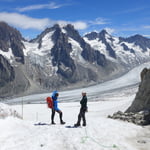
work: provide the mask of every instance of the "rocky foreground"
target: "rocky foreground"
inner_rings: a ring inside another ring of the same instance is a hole
[[[135,113],[132,112],[126,113],[119,111],[115,113],[111,116],[110,114],[108,117],[108,118],[117,119],[133,123],[139,125],[149,125],[150,123],[150,113],[147,109],[146,111],[142,111]]]

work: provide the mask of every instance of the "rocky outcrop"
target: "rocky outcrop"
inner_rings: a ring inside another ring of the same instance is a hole
[[[134,100],[130,107],[124,112],[119,111],[115,113],[111,116],[108,116],[109,118],[118,119],[125,121],[131,122],[140,125],[146,125],[150,124],[150,69],[144,68],[142,72],[141,73],[141,83],[140,83],[138,91]]]
[[[0,54],[0,86],[2,87],[6,85],[8,83],[14,80],[15,76],[15,72],[13,68],[5,58]]]
[[[22,67],[25,63],[24,52],[23,53],[24,44],[21,42],[24,40],[21,35],[19,31],[18,31],[14,28],[3,22],[0,22],[0,98],[2,98],[8,96],[13,96],[22,92],[26,90],[29,85],[29,83],[27,79],[24,74]]]
[[[10,49],[11,49],[16,61],[19,62],[24,63],[24,57],[23,50],[24,46],[22,42],[23,39],[19,31],[18,31],[12,27],[11,27],[7,24],[3,22],[0,22],[0,50],[5,51],[3,52],[8,52],[9,50]]]
[[[76,68],[75,64],[73,60],[70,56],[70,52],[72,51],[72,47],[71,46],[68,42],[68,36],[67,36],[63,33],[61,32],[60,28],[57,28],[52,37],[54,39],[55,39],[54,43],[55,43],[54,47],[51,50],[51,54],[53,57],[52,61],[53,65],[53,66],[57,66],[58,68],[58,69],[57,73],[61,75],[65,78],[71,80],[69,81],[73,81],[72,78],[75,72]]]
[[[142,72],[141,73],[141,83],[140,83],[138,91],[136,95],[135,99],[132,104],[127,110],[126,112],[138,112],[144,110],[149,110],[150,108],[150,69],[144,68]]]
[[[134,113],[132,112],[126,113],[119,111],[115,113],[111,116],[110,114],[108,117],[109,118],[113,119],[117,119],[128,122],[133,123],[139,125],[149,125],[150,123],[150,111],[142,111]]]
[[[6,80],[5,79],[6,77],[1,78],[1,80],[0,80],[3,85],[0,86],[0,99],[2,99],[6,97],[14,96],[14,97],[23,93],[28,90],[29,86],[30,88],[30,83],[27,77],[24,73],[23,71],[24,69],[22,68],[23,66],[24,65],[16,67],[10,67],[12,68],[12,72],[10,76],[11,77]],[[8,72],[10,73],[10,69]],[[5,77],[7,75],[6,73]]]

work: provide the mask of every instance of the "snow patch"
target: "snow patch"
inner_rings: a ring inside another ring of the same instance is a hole
[[[70,55],[72,58],[73,59],[76,61],[78,61],[80,63],[85,64],[86,62],[82,56],[81,55],[83,49],[81,47],[78,42],[74,40],[71,38],[70,37],[68,42],[71,43],[73,51],[70,53]]]
[[[49,51],[53,48],[54,44],[52,40],[52,36],[54,32],[53,30],[52,32],[50,32],[43,37],[42,40],[42,47],[40,48],[40,52],[44,54],[43,55]]]
[[[16,110],[13,109],[7,105],[2,103],[0,103],[0,119],[3,119],[7,117],[11,116],[19,118],[21,118],[21,117]]]
[[[104,54],[106,58],[114,62],[115,60],[115,59],[109,56],[109,52],[106,50],[106,46],[103,42],[98,39],[100,38],[97,38],[93,40],[88,40],[85,36],[84,39],[88,44],[90,44],[93,49],[100,51],[100,53]]]
[[[0,50],[0,54],[2,55],[12,64],[14,60],[14,56],[12,52],[12,49],[10,47],[8,52],[3,52],[5,51]]]
[[[46,71],[45,71],[47,75],[47,76],[51,76],[56,75],[56,73],[58,69],[58,67],[56,66],[54,67],[52,63],[51,49],[53,48],[54,44],[52,40],[51,41],[52,37],[52,36],[54,32],[54,31],[47,33],[42,39],[41,46],[40,50],[39,47],[38,49],[39,43],[34,43],[24,42],[24,44],[26,47],[24,50],[24,52],[25,56],[29,58],[30,62],[33,64],[40,65],[41,67],[46,69]]]

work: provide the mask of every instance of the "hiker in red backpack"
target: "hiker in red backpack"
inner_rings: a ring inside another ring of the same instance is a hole
[[[57,100],[59,95],[58,91],[54,91],[52,94],[53,105],[52,109],[51,120],[51,124],[55,125],[53,124],[55,124],[54,120],[55,112],[59,113],[60,121],[61,124],[65,124],[65,123],[62,119],[63,113],[62,112],[58,107],[58,101]]]
[[[53,107],[53,101],[51,97],[47,97],[46,99],[48,108],[52,109]]]

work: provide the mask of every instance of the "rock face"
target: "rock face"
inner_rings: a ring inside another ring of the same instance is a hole
[[[74,72],[76,68],[75,64],[73,60],[70,56],[70,54],[72,50],[71,46],[68,42],[68,36],[67,36],[63,33],[61,31],[59,27],[57,26],[55,27],[56,29],[52,37],[53,40],[55,44],[51,50],[51,54],[53,57],[52,61],[53,65],[53,66],[57,66],[58,68],[57,73],[61,75],[64,78],[70,79],[70,83],[72,81],[73,83],[73,78]]]
[[[138,112],[144,110],[150,110],[150,69],[144,68],[142,72],[141,73],[141,83],[140,83],[138,91],[136,95],[135,99],[132,104],[127,110],[126,112]]]
[[[14,80],[15,76],[15,72],[13,68],[5,58],[0,54],[0,85],[1,87],[6,85],[8,83]]]
[[[0,22],[0,98],[6,97],[7,96],[11,96],[19,93],[26,90],[29,84],[29,83],[24,74],[21,66],[23,66],[25,63],[24,53],[23,50],[24,46],[22,41],[24,40],[21,35],[19,31],[18,31],[14,28],[3,22]]]
[[[119,119],[125,121],[134,123],[140,125],[149,125],[150,123],[150,69],[144,68],[142,72],[141,73],[141,83],[140,83],[138,91],[134,100],[130,107],[124,112],[119,111],[113,114],[112,116],[107,116],[110,118],[115,119]]]
[[[97,64],[101,66],[105,66],[107,62],[107,61],[104,55],[99,52],[101,51],[95,50],[89,45],[89,44],[84,41],[84,40],[74,28],[73,26],[69,24],[69,26],[68,24],[65,28],[67,32],[67,36],[72,38],[73,39],[78,42],[83,50],[81,54],[84,59],[89,62],[92,63],[96,62]]]
[[[24,55],[23,51],[24,45],[22,43],[23,38],[22,37],[20,33],[20,32],[15,29],[11,27],[7,24],[3,22],[0,22],[0,50],[5,51],[3,52],[8,52],[9,50],[10,49],[11,49],[14,56],[15,56],[15,60],[18,62],[24,63]]]
[[[97,39],[101,40],[104,45],[105,43],[106,49],[107,50],[110,57],[116,58],[116,54],[112,47],[111,46],[108,42],[106,38],[105,39],[105,35],[109,34],[105,31],[107,30],[103,30],[99,33],[93,32],[84,36],[87,38],[89,39],[87,40],[93,40]],[[113,40],[110,36],[109,40],[112,40],[113,42]]]
[[[147,38],[137,34],[137,35],[132,36],[128,38],[122,38],[124,42],[125,41],[129,43],[133,43],[134,41],[135,45],[139,46],[144,50],[142,51],[146,51],[148,47],[149,49],[150,47],[150,39]]]

